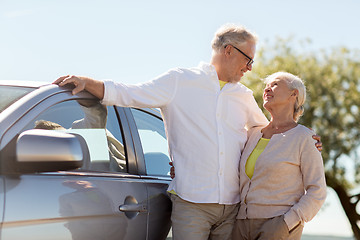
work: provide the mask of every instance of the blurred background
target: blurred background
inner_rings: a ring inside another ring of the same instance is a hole
[[[216,1],[210,0],[184,1],[158,0],[153,1],[89,0],[0,0],[0,80],[16,80],[52,82],[60,76],[69,74],[89,76],[98,79],[109,79],[133,84],[150,80],[171,68],[197,66],[200,61],[209,62],[211,55],[211,42],[214,32],[224,23],[235,23],[244,25],[259,36],[258,50],[252,72],[246,74],[242,82],[253,90],[260,106],[263,83],[259,80],[276,71],[288,71],[298,75],[304,79],[308,88],[309,97],[304,115],[300,122],[314,129],[322,138],[324,149],[323,153],[328,187],[328,197],[324,206],[315,218],[305,225],[303,239],[360,239],[360,231],[357,223],[360,219],[357,213],[360,189],[358,185],[359,179],[359,154],[360,126],[359,121],[360,91],[360,14],[360,2],[356,0],[337,1],[333,0],[259,0],[255,1],[229,0]]]

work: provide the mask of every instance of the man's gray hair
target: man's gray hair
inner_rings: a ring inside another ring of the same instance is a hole
[[[238,47],[247,42],[254,43],[255,45],[257,41],[257,37],[255,34],[248,30],[244,27],[240,25],[230,24],[226,24],[222,26],[215,32],[215,35],[212,41],[212,46],[213,50],[218,51],[225,47],[226,45],[230,44]]]
[[[304,110],[304,106],[303,106],[306,100],[306,88],[303,80],[299,77],[287,72],[277,72],[270,75],[265,79],[265,83],[268,83],[275,79],[281,79],[286,81],[288,86],[290,90],[296,90],[298,91],[298,95],[294,106],[294,110],[293,119],[297,122],[299,119],[303,114]]]

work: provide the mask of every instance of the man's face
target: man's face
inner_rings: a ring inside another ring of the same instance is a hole
[[[239,82],[245,73],[252,70],[252,59],[254,58],[256,49],[256,45],[253,43],[245,43],[240,46],[235,46],[229,45],[225,48],[230,48],[225,50],[226,51],[230,51],[230,56],[227,69],[228,69],[228,81],[234,83]]]

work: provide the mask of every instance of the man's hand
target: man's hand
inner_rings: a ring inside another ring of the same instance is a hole
[[[73,96],[74,95],[84,90],[85,90],[86,82],[84,81],[86,81],[83,77],[79,77],[72,75],[65,75],[67,76],[63,76],[54,81],[53,84],[58,84],[56,85],[63,86],[69,84],[73,84],[75,87],[72,91]]]
[[[170,175],[172,179],[175,177],[175,169],[173,165],[173,164],[172,160],[171,162],[169,162],[170,167],[171,165],[170,171]]]
[[[322,150],[322,146],[321,137],[318,135],[314,135],[312,136],[314,140],[318,140],[317,141],[315,144],[315,145],[319,152],[323,151]]]
[[[92,94],[100,99],[103,99],[104,95],[104,83],[101,81],[95,80],[87,77],[83,77],[71,75],[67,75],[59,78],[52,83],[57,85],[62,86],[69,84],[71,84],[75,86],[76,87],[72,90],[72,94],[74,95],[84,90],[86,90]]]

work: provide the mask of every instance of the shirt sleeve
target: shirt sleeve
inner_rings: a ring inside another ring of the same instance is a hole
[[[174,98],[177,86],[177,76],[176,71],[170,71],[153,80],[148,82],[133,85],[129,85],[108,80],[104,82],[105,91],[104,92],[104,97],[102,103],[106,105],[115,105],[125,107],[152,108],[160,108],[167,105]]]
[[[248,99],[248,102],[247,100],[249,114],[248,115],[248,120],[246,126],[246,127],[248,130],[254,127],[265,127],[269,122],[259,107],[255,99],[252,94],[251,94]]]
[[[315,146],[315,141],[312,137],[310,133],[309,135],[304,137],[305,138],[302,145],[300,149],[300,167],[302,174],[303,181],[305,190],[305,193],[295,205],[285,214],[284,219],[290,231],[294,227],[300,222],[307,222],[311,220],[317,213],[320,209],[325,200],[326,196],[326,184],[324,171],[323,160],[320,153]]]

